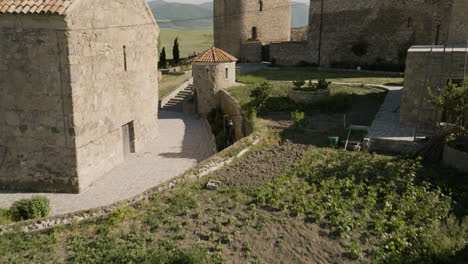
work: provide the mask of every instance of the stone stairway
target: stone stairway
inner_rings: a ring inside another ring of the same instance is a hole
[[[189,84],[185,89],[176,94],[176,96],[170,99],[167,103],[162,106],[162,110],[178,112],[183,112],[183,106],[186,101],[190,99],[193,95],[193,84]]]

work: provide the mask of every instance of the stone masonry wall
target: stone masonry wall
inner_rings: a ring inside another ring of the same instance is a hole
[[[261,42],[257,41],[252,41],[248,42],[243,42],[241,46],[241,55],[239,58],[242,62],[249,63],[258,63],[262,62],[262,46]]]
[[[227,92],[222,89],[219,93],[220,106],[224,114],[228,115],[232,122],[233,120],[235,137],[236,141],[241,139],[245,136],[244,131],[244,118],[241,106],[239,102]]]
[[[291,28],[291,34],[290,41],[297,42],[303,42],[307,41],[307,39],[308,27],[301,27],[299,28]]]
[[[194,63],[193,66],[194,87],[197,92],[197,97],[198,113],[203,116],[205,116],[214,108],[220,107],[219,92],[221,90],[235,85],[236,71],[235,67],[236,63],[232,62],[233,63]],[[226,78],[226,69],[228,72],[228,78]]]
[[[272,61],[275,60],[278,65],[287,66],[294,66],[302,62],[315,63],[310,54],[309,46],[307,42],[281,42],[277,43],[272,43],[270,46],[270,57]]]
[[[21,15],[0,15],[0,189],[61,192],[78,192],[78,183],[76,166],[75,143],[73,139],[73,133],[70,129],[72,125],[72,112],[70,78],[68,68],[67,46],[64,20],[59,16]]]
[[[68,39],[70,54],[70,72],[73,95],[73,131],[75,135],[80,189],[84,189],[95,180],[124,160],[123,126],[131,122],[134,124],[135,148],[136,152],[140,151],[147,143],[157,137],[158,85],[158,73],[157,69],[158,53],[157,45],[159,30],[144,0],[127,1],[123,0],[85,0],[72,7],[66,19],[69,26]]]
[[[241,44],[243,41],[252,40],[252,29],[255,27],[257,31],[257,39],[264,44],[274,41],[289,41],[291,34],[291,13],[290,0],[263,0],[263,11],[260,11],[260,5],[258,0],[214,0],[214,42],[215,46],[239,58],[241,57]]]
[[[468,1],[464,0],[452,0],[454,1],[451,18],[449,38],[448,41],[449,44],[457,44],[468,45],[468,15],[467,17],[468,9]]]
[[[438,28],[438,38],[439,44],[446,44],[452,0],[435,0],[431,1],[421,0],[311,0],[309,24],[309,39],[311,47],[312,57],[318,58],[318,53],[321,33],[321,60],[322,66],[329,66],[335,62],[348,62],[372,64],[377,62],[389,64],[404,64],[406,51],[412,45],[426,45],[435,43]],[[368,53],[360,58],[352,52],[352,47],[361,42],[368,43]]]
[[[420,46],[418,47],[413,47],[409,50],[407,58],[404,87],[401,106],[401,123],[405,126],[411,126],[423,128],[433,128],[436,122],[442,121],[442,114],[433,108],[431,104],[426,101],[429,99],[428,89],[432,89],[437,94],[437,90],[445,88],[449,80],[462,80],[468,73],[464,72],[467,68],[465,67],[468,49],[451,46],[446,47],[442,46],[433,47],[429,46]]]

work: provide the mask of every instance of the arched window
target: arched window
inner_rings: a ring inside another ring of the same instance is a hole
[[[261,0],[259,0],[259,10],[260,12],[263,11],[263,1]]]
[[[207,78],[208,80],[209,76],[210,71],[208,67],[206,67],[205,70],[205,78]]]
[[[225,78],[228,79],[229,77],[229,70],[227,66],[225,69]]]
[[[256,27],[252,27],[252,38],[251,36],[252,40],[256,40],[257,38],[257,28]]]

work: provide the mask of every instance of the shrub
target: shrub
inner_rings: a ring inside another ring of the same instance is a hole
[[[468,81],[464,81],[461,85],[459,85],[452,81],[450,81],[445,89],[441,91],[438,91],[440,95],[435,95],[432,90],[429,89],[430,98],[429,102],[437,109],[443,111],[447,114],[447,121],[459,125],[463,125],[464,118],[468,111]]]
[[[24,199],[14,202],[10,208],[8,213],[13,221],[22,221],[24,220],[41,218],[48,216],[50,209],[50,203],[48,198],[44,196],[34,196],[30,199]]]
[[[305,81],[303,80],[296,80],[298,81],[293,81],[293,85],[297,88],[301,88],[305,83]]]
[[[293,127],[298,128],[304,128],[307,126],[308,122],[308,121],[304,112],[300,112],[296,110],[296,111],[291,113],[293,121]]]
[[[253,103],[254,103],[258,110],[261,110],[269,97],[271,96],[272,92],[272,87],[271,83],[267,82],[263,82],[254,89],[252,91],[250,95],[253,99]]]
[[[309,79],[307,87],[309,90],[313,90],[312,91],[317,89],[317,84],[314,84],[311,79],[310,81]]]
[[[328,89],[328,88],[331,83],[332,82],[329,82],[324,79],[319,79],[317,84],[316,87],[318,90],[322,90],[323,88],[323,90]]]

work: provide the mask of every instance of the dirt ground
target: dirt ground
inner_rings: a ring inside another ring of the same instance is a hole
[[[310,146],[302,144],[295,144],[288,140],[268,150],[262,151],[255,151],[250,153],[240,161],[217,172],[217,174],[222,182],[230,186],[249,186],[261,184],[277,176],[286,169],[293,166],[302,159],[303,155],[308,149]]]

